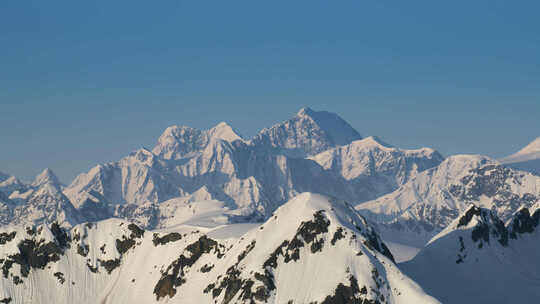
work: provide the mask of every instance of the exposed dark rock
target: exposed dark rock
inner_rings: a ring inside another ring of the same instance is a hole
[[[108,274],[112,274],[110,273],[115,269],[120,266],[120,259],[102,260],[98,259],[98,262],[99,260],[101,266],[105,268]]]
[[[483,240],[487,243],[489,243],[489,234],[490,230],[488,225],[486,223],[482,222],[475,226],[473,230],[472,229],[472,234],[471,236],[473,241],[476,242],[482,239]]]
[[[255,247],[256,242],[254,239],[246,248],[243,252],[241,252],[237,258],[237,264],[247,256],[251,250]]]
[[[6,298],[0,299],[0,303],[2,303],[6,304],[11,303],[12,299],[13,298],[10,297]]]
[[[367,294],[367,289],[364,285],[361,290],[355,277],[351,275],[349,278],[349,286],[339,283],[335,290],[333,295],[330,295],[325,298],[321,304],[373,304],[380,302],[377,300],[371,300],[366,298]]]
[[[224,296],[222,302],[225,304],[231,302],[239,291],[241,291],[239,298],[254,303],[255,299],[259,301],[266,301],[270,295],[271,290],[275,289],[274,279],[273,274],[266,269],[263,274],[255,272],[254,277],[249,279],[241,279],[240,276],[239,264],[255,246],[255,241],[252,241],[238,257],[236,263],[228,269],[225,276],[221,278],[221,283],[218,276],[218,282],[210,284],[206,289],[208,293],[212,288],[212,294],[213,298],[217,297],[225,290]],[[254,292],[252,288],[257,280],[263,285],[256,287]]]
[[[34,268],[44,269],[48,263],[60,260],[60,256],[63,255],[63,250],[54,242],[43,243],[44,241],[37,242],[32,239],[24,239],[18,245],[19,253],[7,257],[15,262],[13,263],[19,264],[21,268],[21,273],[23,277],[27,277],[31,269]]]
[[[16,235],[16,231],[12,231],[14,232],[6,233],[0,233],[0,245],[3,245],[9,242],[14,239]]]
[[[28,235],[33,236],[36,232],[36,231],[35,227],[26,227],[26,231]]]
[[[205,294],[209,293],[213,288],[214,290],[215,284],[213,283],[209,284],[203,291]]]
[[[65,248],[68,247],[70,240],[67,233],[64,229],[59,226],[57,222],[54,222],[51,226],[51,231],[55,238],[58,244],[61,248]]]
[[[174,232],[170,233],[165,235],[166,236],[161,237],[160,238],[158,233],[154,233],[153,236],[153,242],[154,246],[163,245],[164,245],[170,242],[174,242],[182,239],[182,235],[178,233]]]
[[[480,216],[481,214],[481,209],[475,206],[471,206],[459,220],[457,227],[465,226],[472,220],[473,216]]]
[[[459,237],[460,248],[460,252],[463,252],[465,249],[465,247],[463,239],[460,235]]]
[[[331,242],[332,245],[335,245],[336,242],[341,239],[345,238],[345,235],[343,233],[343,228],[341,227],[339,227],[334,234],[332,239]]]
[[[88,261],[87,264],[86,264],[89,269],[92,273],[97,273],[98,271],[98,267],[96,267],[92,266]]]
[[[130,249],[136,244],[135,240],[131,238],[129,238],[121,240],[117,239],[116,242],[116,247],[118,252],[122,255],[128,251]]]
[[[89,252],[89,246],[85,244],[83,245],[77,245],[77,253],[82,256],[86,258]]]
[[[166,296],[173,297],[176,293],[176,288],[184,283],[185,283],[184,275],[186,270],[192,266],[203,254],[207,254],[213,251],[213,253],[220,257],[224,254],[219,250],[223,248],[215,241],[209,238],[205,235],[203,235],[195,242],[186,247],[185,251],[189,252],[189,254],[183,254],[176,260],[171,263],[163,273],[162,276],[155,286],[154,290],[157,300]]]
[[[374,230],[371,230],[362,234],[364,235],[362,236],[366,237],[366,241],[364,241],[364,245],[365,245],[372,250],[378,251],[395,263],[394,257],[393,256],[388,248],[380,239]]]
[[[465,258],[466,258],[466,254],[463,255],[459,254],[457,255],[458,257],[457,261],[456,259],[456,264],[458,264],[463,263]]]
[[[16,276],[12,276],[14,277],[12,278],[15,285],[18,285],[23,283],[23,281],[19,276],[15,275]]]
[[[140,238],[144,236],[144,232],[146,231],[140,228],[136,225],[132,223],[128,225],[128,229],[132,232],[131,234],[131,238]]]
[[[511,231],[510,236],[513,239],[517,239],[518,234],[530,233],[534,232],[535,228],[538,227],[540,219],[540,209],[539,209],[531,215],[529,210],[527,208],[523,208],[515,214],[513,219],[509,227]]]
[[[214,266],[214,265],[211,264],[209,265],[210,264],[206,264],[202,266],[200,270],[201,272],[206,273],[212,270]]]
[[[64,284],[65,280],[64,275],[62,272],[57,272],[53,274],[58,280],[60,284]]]
[[[324,239],[322,238],[316,240],[316,237],[321,234],[328,232],[328,226],[330,225],[330,221],[323,215],[324,211],[321,210],[314,213],[314,220],[301,223],[295,235],[291,241],[285,240],[270,256],[263,264],[263,268],[269,266],[273,268],[277,267],[277,256],[284,256],[284,262],[286,263],[299,260],[300,256],[300,248],[304,247],[307,244],[311,244],[311,252],[314,253],[322,250],[324,243]]]

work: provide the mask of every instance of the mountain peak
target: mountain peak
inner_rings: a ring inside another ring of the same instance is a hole
[[[526,154],[540,152],[540,137],[538,137],[522,149],[515,154]]]
[[[224,140],[230,142],[232,142],[236,140],[242,140],[242,137],[236,133],[230,125],[225,122],[220,122],[214,127],[208,130],[207,131],[210,137]]]
[[[46,168],[35,178],[32,184],[32,186],[37,187],[39,187],[46,184],[51,184],[51,185],[56,187],[60,187],[61,184],[59,180],[52,170],[48,168]]]
[[[540,137],[538,137],[523,148],[517,152],[504,158],[500,159],[501,163],[508,164],[512,167],[521,170],[528,171],[533,173],[540,174]]]
[[[303,107],[297,112],[296,116],[309,116],[314,115],[312,114],[316,112],[309,107]]]
[[[504,224],[494,211],[486,208],[479,207],[471,203],[463,212],[442,231],[430,240],[428,244],[432,243],[436,240],[456,231],[470,231],[473,242],[483,241],[489,244],[490,237],[498,240],[501,245],[506,246],[508,242],[508,232]]]
[[[361,139],[361,135],[350,125],[335,113],[323,111],[316,111],[308,107],[304,107],[298,111],[295,116],[270,128],[266,128],[262,130],[252,139],[251,143],[255,145],[261,144],[268,145],[278,149],[279,152],[293,157],[304,157],[317,154],[330,148],[349,144],[353,141]]]

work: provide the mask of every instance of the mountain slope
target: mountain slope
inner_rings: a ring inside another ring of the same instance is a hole
[[[529,302],[540,297],[540,263],[537,258],[540,254],[538,223],[540,218],[538,207],[522,208],[514,215],[506,226],[492,211],[474,206],[470,206],[454,221],[445,229],[431,240],[425,248],[411,261],[400,265],[401,269],[415,279],[428,291],[445,303],[510,303]]]
[[[0,300],[11,303],[165,303],[169,302],[206,303],[438,303],[398,269],[392,261],[391,255],[373,229],[347,203],[305,192],[279,208],[271,219],[238,239],[215,239],[193,228],[179,227],[174,231],[145,231],[128,222],[111,219],[92,224],[81,224],[67,231],[54,224],[49,227],[44,225],[33,228],[2,227],[0,235],[0,254],[3,273],[1,280]]]
[[[405,150],[393,147],[374,137],[369,137],[361,140],[355,141],[350,144],[331,149],[309,158],[316,162],[327,171],[330,171],[344,179],[350,194],[348,199],[356,198],[356,201],[366,201],[377,197],[384,193],[389,193],[408,181],[422,171],[435,167],[443,161],[443,157],[437,152],[432,149],[426,148],[415,150]]]
[[[393,192],[370,202],[357,206],[359,210],[371,220],[378,223],[383,239],[421,246],[443,229],[460,214],[471,203],[493,210],[504,220],[508,220],[515,211],[523,206],[528,207],[540,200],[540,177],[528,173],[507,168],[486,157],[473,155],[459,155],[449,157],[437,167],[423,172],[416,177]]]
[[[392,191],[421,171],[439,164],[443,157],[432,149],[404,150],[386,146],[373,138],[358,140],[360,136],[354,129],[335,114],[327,112],[318,112],[305,108],[291,119],[262,131],[251,140],[244,140],[233,131],[231,127],[223,122],[207,131],[175,126],[166,129],[152,150],[141,149],[118,161],[94,167],[89,172],[79,175],[63,192],[89,220],[100,220],[114,215],[129,219],[147,227],[160,227],[175,221],[166,214],[166,210],[182,210],[183,198],[191,197],[204,188],[208,195],[203,200],[220,200],[230,210],[235,210],[233,216],[260,220],[269,216],[277,207],[301,192],[319,192],[356,203],[372,199]],[[160,203],[169,202],[167,208],[161,208]],[[179,206],[173,206],[174,202],[179,202]]]
[[[57,222],[64,226],[70,227],[87,219],[72,205],[72,204],[62,191],[62,186],[55,174],[49,169],[44,169],[35,179],[31,184],[25,184],[21,182],[17,190],[11,191],[8,195],[0,190],[0,224],[30,225]],[[20,182],[14,177],[10,177],[4,182],[15,181],[10,185],[15,185]]]
[[[508,166],[516,169],[530,172],[540,176],[540,136],[516,153],[499,160],[504,164]]]
[[[324,111],[315,111],[309,108],[302,108],[293,118],[263,130],[251,140],[252,145],[262,147],[269,150],[276,149],[278,153],[293,157],[304,157],[319,153],[333,147],[349,144],[351,141],[362,139],[361,135],[353,128],[336,114]]]

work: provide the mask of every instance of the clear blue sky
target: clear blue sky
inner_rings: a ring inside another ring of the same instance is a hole
[[[0,170],[29,180],[45,167],[51,167],[66,184],[77,174],[99,163],[116,160],[143,146],[151,148],[165,127],[177,123],[205,129],[225,120],[245,136],[251,136],[260,129],[291,117],[302,105],[338,113],[363,135],[378,135],[385,141],[404,148],[430,146],[447,155],[458,153],[478,153],[499,157],[510,154],[540,135],[540,1],[171,1],[6,1],[0,3]]]

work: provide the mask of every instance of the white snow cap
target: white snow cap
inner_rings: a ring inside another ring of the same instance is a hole
[[[32,186],[37,187],[41,186],[45,184],[50,184],[56,187],[60,186],[61,184],[59,180],[52,170],[48,168],[46,168],[35,178],[32,184]]]

